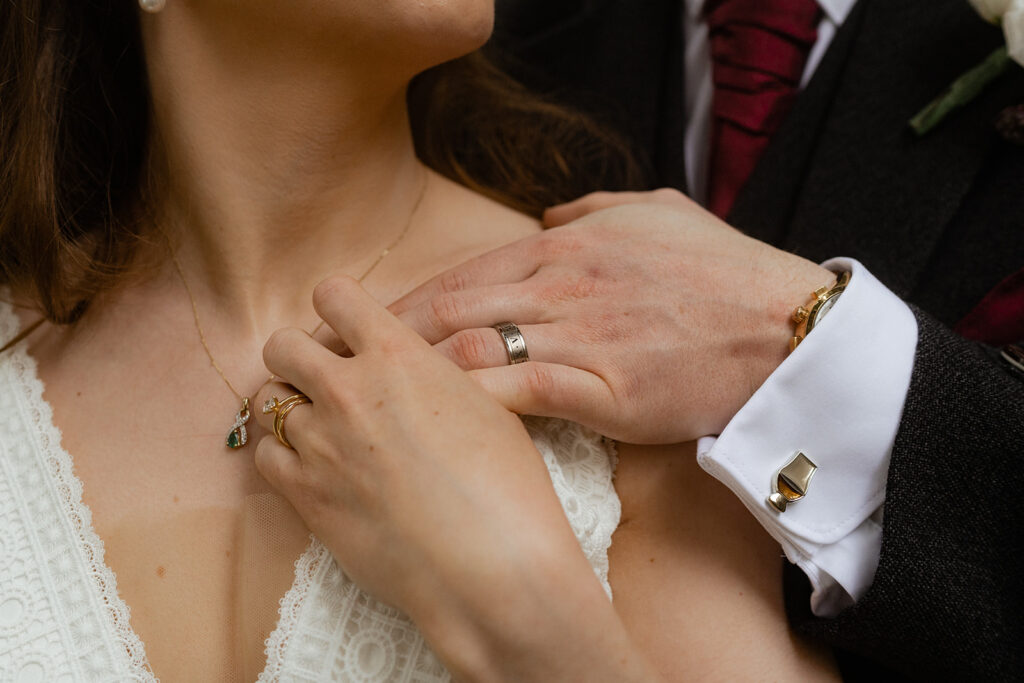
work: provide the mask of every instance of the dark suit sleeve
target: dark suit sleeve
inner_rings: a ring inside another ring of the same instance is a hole
[[[849,679],[879,671],[867,661],[879,662],[882,669],[893,669],[915,680],[1024,681],[1024,387],[1024,382],[988,348],[963,340],[916,308],[920,334],[911,381],[889,468],[880,561],[874,583],[862,600],[833,619],[817,619],[809,612],[809,588],[803,574],[790,566],[787,575],[787,610],[797,631],[837,647]]]

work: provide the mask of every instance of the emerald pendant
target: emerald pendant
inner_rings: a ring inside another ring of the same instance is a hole
[[[242,399],[242,407],[236,416],[234,424],[226,439],[226,445],[232,449],[238,449],[244,447],[247,442],[247,431],[245,424],[250,420],[249,402],[249,398],[247,397]]]

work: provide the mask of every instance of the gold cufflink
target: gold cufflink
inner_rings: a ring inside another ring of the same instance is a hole
[[[794,456],[777,474],[773,483],[773,493],[767,498],[767,502],[780,512],[785,512],[789,504],[803,498],[806,494],[811,479],[816,471],[817,467],[809,458],[801,452],[797,452]]]

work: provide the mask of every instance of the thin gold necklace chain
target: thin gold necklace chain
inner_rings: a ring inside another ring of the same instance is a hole
[[[175,269],[189,297],[195,326],[202,346],[212,365],[225,384],[242,405],[236,417],[235,423],[227,439],[227,445],[232,448],[239,448],[245,445],[247,441],[245,425],[249,418],[250,397],[242,395],[231,382],[215,358],[208,344],[199,316],[197,302],[168,236],[161,230],[167,243]],[[419,194],[401,232],[377,257],[374,261],[357,279],[357,283],[362,283],[407,235],[424,197],[427,189],[429,174],[425,174]],[[277,378],[272,374],[250,395],[254,396]],[[308,333],[312,338],[326,322],[322,320]]]

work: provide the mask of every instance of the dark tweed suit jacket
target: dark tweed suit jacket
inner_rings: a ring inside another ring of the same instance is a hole
[[[889,469],[881,560],[869,594],[834,620],[810,615],[807,581],[797,569],[787,572],[787,607],[794,628],[835,647],[847,679],[877,679],[883,671],[922,680],[1024,680],[1024,383],[989,348],[962,340],[948,330],[1003,278],[1024,267],[1024,147],[1014,147],[995,134],[992,121],[1003,107],[1024,102],[1024,69],[1015,69],[924,140],[912,136],[905,122],[948,84],[1002,43],[1001,31],[982,22],[965,0],[861,0],[841,29],[824,60],[740,196],[729,220],[747,233],[816,261],[839,255],[857,258],[915,309],[921,332],[911,384]],[[520,61],[508,64],[516,76],[620,127],[647,157],[656,184],[684,188],[683,147],[682,0],[500,0],[496,42]]]

